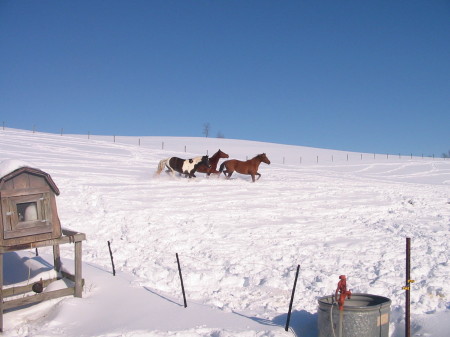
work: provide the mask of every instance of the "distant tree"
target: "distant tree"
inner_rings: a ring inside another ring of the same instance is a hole
[[[217,133],[217,138],[225,138],[224,134],[220,131]]]
[[[206,139],[209,135],[210,131],[210,123],[206,123],[204,124],[203,125],[203,132],[201,132],[205,135]]]
[[[448,153],[443,153],[442,156],[444,158],[450,158],[450,151],[449,149]]]

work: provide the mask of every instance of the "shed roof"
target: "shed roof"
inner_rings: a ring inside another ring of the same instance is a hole
[[[59,196],[60,192],[58,188],[49,174],[39,169],[30,167],[21,167],[7,174],[2,177],[0,177],[0,191],[3,187],[3,184],[7,181],[23,173],[27,173],[43,177],[52,189],[55,194]]]

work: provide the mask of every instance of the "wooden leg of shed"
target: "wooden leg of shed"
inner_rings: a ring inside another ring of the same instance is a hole
[[[60,253],[60,249],[59,245],[55,245],[53,246],[54,264],[54,269],[56,272],[60,272],[61,270],[61,262]]]
[[[82,296],[82,243],[81,241],[77,241],[76,243],[75,241],[75,292],[74,296],[77,297],[81,298]]]
[[[0,332],[3,332],[3,253],[0,253]]]

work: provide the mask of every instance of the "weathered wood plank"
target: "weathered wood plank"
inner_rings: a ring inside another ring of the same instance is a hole
[[[30,224],[29,227],[21,228],[15,230],[5,231],[4,236],[5,240],[8,239],[12,239],[9,241],[15,241],[15,243],[20,244],[20,240],[23,240],[23,242],[34,240],[26,237],[41,235],[41,234],[45,234],[40,238],[46,240],[53,238],[52,237],[52,231],[53,229],[51,224],[47,222],[42,222],[34,221],[34,224]]]
[[[63,235],[69,236],[73,236],[78,234],[82,234],[80,233],[66,228],[62,228],[62,231]]]
[[[62,262],[61,264],[60,250],[60,246],[58,245],[54,245],[53,248],[54,265],[54,269],[57,273],[58,272],[61,270]]]
[[[48,186],[47,181],[44,177],[32,174],[30,174],[28,175],[29,183],[29,187],[32,188],[44,188]]]
[[[81,241],[86,240],[86,235],[83,233],[76,233],[78,234],[68,236],[64,236],[60,238],[42,241],[36,242],[27,243],[19,245],[9,246],[0,246],[0,253],[29,249],[58,245],[59,244],[72,243]]]
[[[21,174],[13,178],[12,179],[14,187],[14,189],[29,189],[30,187],[29,175],[27,174]]]
[[[6,297],[18,295],[34,291],[32,289],[33,284],[28,284],[30,285],[19,286],[8,288],[4,288],[3,291],[3,297],[6,298]],[[57,280],[57,278],[53,278],[51,279],[43,280],[43,286],[44,288],[50,284],[51,283]]]
[[[3,254],[0,253],[0,332],[3,332],[3,313],[4,309],[3,300]]]
[[[21,298],[8,301],[3,301],[3,310],[5,310],[16,307],[40,302],[57,298],[65,296],[73,296],[75,291],[74,288],[67,288],[44,293],[37,294]]]
[[[63,270],[61,272],[62,277],[67,279],[73,282],[74,284],[76,279],[75,276],[76,275],[70,274],[70,273]],[[84,288],[85,282],[84,278],[81,279],[82,285]]]
[[[37,188],[19,188],[8,190],[2,190],[2,196],[3,198],[10,197],[15,197],[26,196],[32,194],[36,194],[49,192],[51,188],[44,188],[41,187]]]
[[[82,287],[83,289],[82,279],[81,274],[82,276],[82,243],[83,242],[79,241],[75,243],[75,293],[75,297],[77,297],[81,298],[82,296]]]

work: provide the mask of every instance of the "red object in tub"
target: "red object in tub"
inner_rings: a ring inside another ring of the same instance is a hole
[[[340,281],[338,283],[337,288],[335,292],[335,298],[338,303],[339,307],[339,310],[344,310],[344,304],[346,297],[351,298],[351,292],[347,290],[346,281],[346,276],[344,275],[340,275],[339,277]]]

